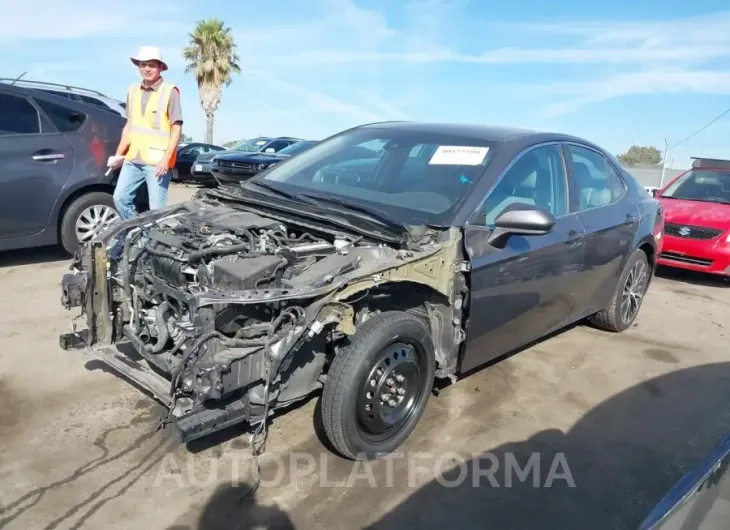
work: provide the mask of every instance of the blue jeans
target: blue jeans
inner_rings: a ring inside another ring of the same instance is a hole
[[[145,181],[147,186],[150,210],[165,208],[167,201],[167,192],[172,173],[172,169],[160,178],[155,175],[156,166],[134,163],[125,160],[121,169],[119,179],[116,185],[113,197],[116,208],[122,219],[130,219],[137,214],[134,201],[138,189]]]

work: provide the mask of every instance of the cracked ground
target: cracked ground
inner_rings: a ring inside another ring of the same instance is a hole
[[[178,530],[257,528],[573,528],[612,529],[635,528],[661,496],[730,429],[730,361],[727,344],[730,327],[730,287],[695,275],[662,272],[649,291],[636,326],[619,336],[578,325],[442,388],[440,394],[431,398],[423,419],[401,453],[375,463],[354,465],[329,453],[316,420],[316,397],[273,418],[265,451],[259,460],[262,483],[255,493],[246,494],[255,472],[246,429],[235,428],[185,447],[177,443],[165,429],[157,430],[161,408],[143,393],[77,352],[61,351],[57,336],[70,328],[69,314],[60,305],[59,280],[69,265],[66,257],[52,249],[0,254],[0,529],[136,528]],[[174,187],[171,200],[184,200],[195,188]],[[521,481],[514,469],[531,470]]]

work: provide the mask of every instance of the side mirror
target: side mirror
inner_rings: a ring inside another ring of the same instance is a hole
[[[266,148],[264,152],[265,153],[274,153],[276,152],[274,148]]]
[[[658,194],[659,193],[659,189],[653,189],[651,192],[651,196],[655,198]]]
[[[489,235],[488,243],[492,246],[499,248],[503,248],[507,240],[513,235],[544,235],[550,233],[555,225],[556,221],[553,215],[545,209],[535,206],[524,204],[516,203],[505,208],[495,220],[495,230]]]

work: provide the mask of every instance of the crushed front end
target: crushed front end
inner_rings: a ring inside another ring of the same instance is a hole
[[[372,304],[363,299],[391,282],[413,281],[448,295],[452,290],[458,243],[450,234],[426,233],[418,244],[408,249],[380,243],[346,231],[323,230],[316,224],[291,222],[202,198],[118,224],[82,249],[62,281],[62,304],[68,309],[81,309],[72,331],[59,337],[63,349],[83,349],[152,394],[168,408],[176,433],[185,442],[237,423],[260,424],[272,411],[305,397],[323,385],[327,365],[342,338],[353,332]],[[454,332],[446,326],[439,326],[445,343],[453,345]],[[431,319],[441,322],[452,315],[442,312]]]

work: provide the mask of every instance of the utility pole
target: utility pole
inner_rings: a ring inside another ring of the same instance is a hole
[[[667,161],[667,157],[669,149],[668,143],[665,137],[665,149],[662,164],[662,168],[659,187],[663,189],[663,186]]]

